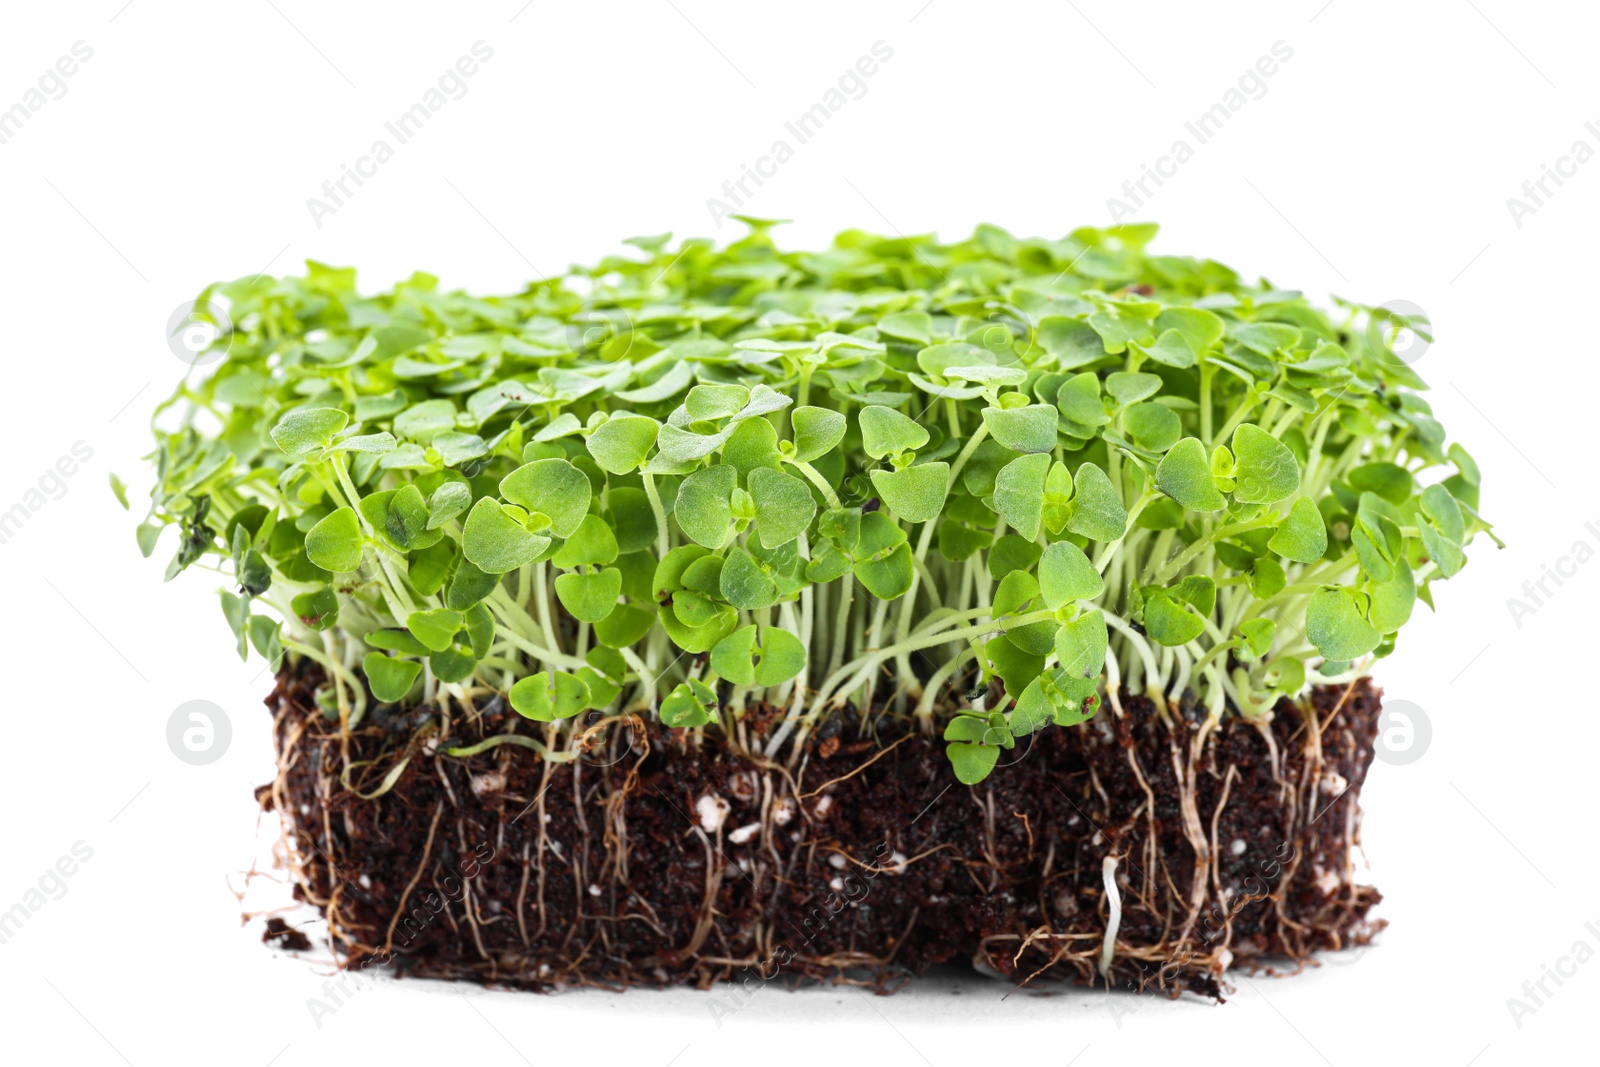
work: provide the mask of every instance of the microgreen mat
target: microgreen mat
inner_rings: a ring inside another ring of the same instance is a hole
[[[361,295],[353,271],[310,262],[303,277],[244,279],[206,289],[199,305],[228,307],[214,370],[193,374],[157,412],[154,503],[137,536],[147,556],[169,526],[177,548],[167,574],[206,565],[229,576],[221,607],[242,655],[309,657],[327,672],[323,707],[354,727],[371,705],[504,699],[525,718],[548,723],[541,749],[558,758],[577,729],[598,718],[643,711],[669,726],[731,733],[757,707],[777,708],[766,751],[798,743],[845,706],[877,737],[897,718],[942,730],[957,778],[980,781],[1020,736],[1092,718],[1103,698],[1127,691],[1219,715],[1260,716],[1319,682],[1353,677],[1390,652],[1416,604],[1465,564],[1464,548],[1481,529],[1477,466],[1434,417],[1417,374],[1394,350],[1397,331],[1428,328],[1387,310],[1335,299],[1332,312],[1210,260],[1147,253],[1153,225],[1079,230],[1060,240],[1021,239],[987,225],[957,244],[845,231],[823,252],[781,251],[766,220],[745,219],[752,232],[722,250],[705,240],[631,239],[629,252],[498,298],[470,296],[419,272],[384,294]]]

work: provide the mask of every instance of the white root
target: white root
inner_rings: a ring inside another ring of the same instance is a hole
[[[1108,988],[1110,984],[1110,969],[1115,949],[1115,941],[1120,923],[1122,910],[1120,895],[1115,878],[1118,861],[1114,853],[1105,857],[1102,864],[1102,876],[1109,910],[1107,924],[1102,946],[1099,963],[1099,971],[1102,977],[1106,979]]]

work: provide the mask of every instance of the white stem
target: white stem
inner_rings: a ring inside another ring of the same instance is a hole
[[[1109,973],[1114,954],[1116,936],[1120,925],[1121,913],[1121,900],[1115,877],[1119,859],[1112,854],[1105,857],[1102,864],[1102,878],[1109,911],[1106,930],[1103,941],[1099,964],[1099,971],[1102,977],[1106,979],[1108,987],[1110,983]]]

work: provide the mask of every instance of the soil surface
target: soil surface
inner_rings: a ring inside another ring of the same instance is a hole
[[[752,758],[712,740],[690,749],[681,734],[634,718],[612,725],[582,760],[557,764],[510,743],[462,760],[441,752],[501,732],[538,736],[540,728],[495,704],[470,720],[447,722],[444,745],[426,713],[373,721],[347,738],[315,708],[316,668],[286,668],[271,698],[281,773],[259,796],[282,816],[298,895],[323,909],[335,949],[347,967],[390,964],[396,973],[532,988],[853,979],[884,989],[937,963],[964,963],[1018,982],[1053,979],[1221,997],[1228,967],[1277,959],[1303,964],[1313,951],[1366,943],[1383,924],[1367,919],[1380,894],[1355,882],[1359,792],[1371,760],[1380,693],[1365,681],[1314,691],[1309,711],[1285,702],[1261,725],[1231,717],[1207,734],[1187,708],[1161,716],[1146,699],[1126,696],[1085,725],[1024,738],[984,783],[958,785],[939,742],[913,734],[885,744],[855,740],[854,726],[820,730],[796,768]],[[1103,963],[1111,914],[1120,913],[1107,967]],[[406,761],[383,795],[363,800],[379,788]]]

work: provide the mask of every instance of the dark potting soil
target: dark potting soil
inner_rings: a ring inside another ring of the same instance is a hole
[[[290,925],[280,917],[271,917],[266,922],[262,937],[262,943],[270,945],[276,945],[288,951],[295,952],[309,951],[313,946],[304,933]]]
[[[884,988],[938,963],[963,963],[1017,982],[1066,978],[1081,983],[1221,996],[1229,966],[1279,959],[1302,964],[1314,952],[1365,943],[1383,924],[1367,919],[1380,894],[1354,881],[1360,792],[1371,758],[1381,693],[1366,681],[1314,691],[1308,712],[1285,701],[1263,725],[1229,717],[1201,741],[1197,714],[1160,715],[1147,699],[1127,696],[1088,723],[1025,738],[979,786],[956,784],[940,742],[914,734],[883,743],[855,741],[851,728],[813,742],[793,770],[712,741],[691,749],[681,733],[635,719],[610,727],[602,743],[578,762],[554,764],[515,744],[456,759],[441,750],[510,730],[534,737],[538,728],[497,706],[471,722],[454,721],[447,742],[416,728],[423,717],[371,723],[347,738],[315,708],[316,668],[284,671],[271,698],[281,773],[260,795],[283,816],[299,896],[324,910],[334,948],[348,967],[389,964],[395,973],[533,988],[856,979]],[[1109,917],[1108,870],[1121,911],[1108,971],[1101,968]],[[371,795],[402,760],[409,760],[387,792]]]

